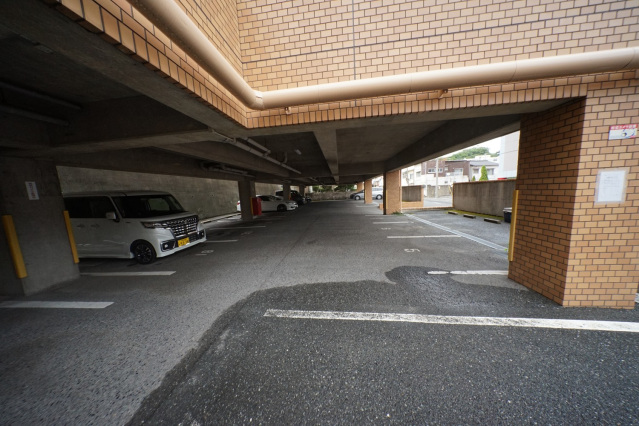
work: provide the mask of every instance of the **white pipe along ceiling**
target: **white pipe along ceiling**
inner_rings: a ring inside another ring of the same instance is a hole
[[[411,73],[262,92],[253,89],[217,49],[174,0],[129,0],[131,4],[138,9],[155,25],[167,35],[249,109],[262,110],[309,104],[333,102],[392,95],[494,84],[500,84],[539,79],[556,78],[577,75],[639,69],[639,47],[633,47],[513,61],[456,68]]]

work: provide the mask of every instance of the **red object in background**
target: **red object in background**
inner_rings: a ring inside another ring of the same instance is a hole
[[[252,197],[251,200],[251,207],[252,213],[255,217],[256,216],[262,215],[262,211],[261,200],[259,197]]]

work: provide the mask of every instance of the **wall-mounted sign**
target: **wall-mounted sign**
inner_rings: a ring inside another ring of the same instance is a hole
[[[595,203],[623,203],[625,200],[625,196],[627,181],[627,175],[628,169],[609,169],[605,170],[599,170],[597,178],[595,196],[596,200]]]
[[[609,140],[616,140],[623,139],[636,138],[637,134],[638,124],[629,124],[627,125],[620,125],[610,126],[609,133]]]
[[[39,200],[39,195],[37,189],[36,183],[34,182],[27,182],[29,181],[25,182],[25,183],[29,200]]]

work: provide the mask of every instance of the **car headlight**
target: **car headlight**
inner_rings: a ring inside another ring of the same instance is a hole
[[[160,228],[164,228],[164,229],[168,228],[168,226],[166,222],[141,222],[144,227],[149,229]]]

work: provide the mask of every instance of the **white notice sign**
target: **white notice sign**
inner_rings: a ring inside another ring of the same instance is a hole
[[[39,200],[39,197],[36,184],[35,182],[27,182],[29,181],[25,182],[29,200]]]
[[[625,197],[627,169],[609,169],[607,170],[600,170],[597,177],[596,188],[596,203],[622,203],[625,201]]]

